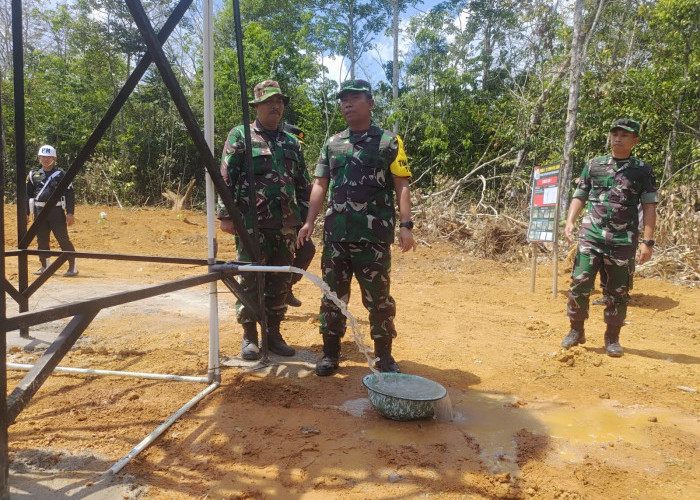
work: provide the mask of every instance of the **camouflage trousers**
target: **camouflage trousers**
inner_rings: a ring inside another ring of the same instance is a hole
[[[604,265],[607,276],[607,282],[605,288],[608,298],[604,312],[604,322],[612,326],[622,326],[626,317],[627,305],[629,298],[628,292],[630,285],[630,262],[634,260],[635,245],[625,245],[611,246],[588,240],[580,240],[571,276],[572,280],[568,294],[567,309],[567,316],[572,321],[585,321],[589,315],[589,296],[595,284],[595,279],[600,268]]]
[[[290,228],[280,229],[259,229],[259,242],[261,253],[261,265],[278,266],[288,266],[292,264],[294,253],[296,234],[296,229]],[[291,277],[290,273],[273,273],[263,272],[265,310],[268,316],[274,316],[283,317],[287,309],[286,302],[286,297],[290,287]],[[257,272],[244,273],[240,274],[237,278],[246,296],[252,303],[257,303]],[[256,314],[237,299],[235,307],[238,323],[256,322]],[[239,237],[235,236],[238,261],[250,262],[254,259],[243,249]]]
[[[390,243],[361,243],[325,242],[323,249],[321,266],[324,281],[342,302],[349,303],[352,277],[354,273],[360,287],[363,305],[369,311],[370,333],[373,340],[387,337],[396,337],[394,322],[396,311],[396,304],[390,293],[390,276],[391,262]],[[320,333],[343,337],[346,330],[346,318],[335,304],[324,295],[322,301],[320,311]]]
[[[629,259],[629,283],[628,290],[633,290],[634,275],[636,263],[636,255]],[[600,268],[599,277],[600,275],[600,287],[604,295],[606,295],[606,286],[608,279],[608,275],[603,264]],[[635,249],[635,254],[637,253]]]

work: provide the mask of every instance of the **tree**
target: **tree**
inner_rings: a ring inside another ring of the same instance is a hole
[[[352,80],[356,77],[356,64],[363,55],[372,48],[375,38],[388,24],[387,20],[389,12],[386,3],[382,0],[315,0],[313,7],[318,14],[314,19],[314,39],[320,42],[322,46],[332,53],[347,58],[350,66],[349,76]]]

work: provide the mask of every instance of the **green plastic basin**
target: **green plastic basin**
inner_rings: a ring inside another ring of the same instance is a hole
[[[403,421],[429,418],[434,415],[434,402],[446,396],[446,390],[442,385],[420,376],[400,373],[384,373],[379,375],[373,374],[366,375],[363,379],[363,384],[367,387],[369,399],[373,406],[382,416],[395,420]]]

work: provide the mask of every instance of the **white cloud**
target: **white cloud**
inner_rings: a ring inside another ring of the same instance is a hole
[[[328,71],[327,77],[339,83],[348,78],[349,73],[349,69],[345,59],[341,57],[333,56],[329,57],[325,55],[323,58],[319,57],[318,62],[326,67]]]
[[[460,33],[464,30],[469,18],[470,14],[470,10],[468,8],[464,8],[459,14],[453,21],[453,25]],[[446,38],[450,44],[454,43],[455,39],[455,34],[449,34]]]

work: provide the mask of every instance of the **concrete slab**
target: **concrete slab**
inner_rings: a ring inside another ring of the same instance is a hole
[[[11,453],[10,476],[10,496],[14,499],[50,500],[76,498],[84,500],[114,500],[143,498],[148,488],[137,484],[134,475],[120,474],[115,476],[105,472],[112,464],[110,458],[87,452],[74,453],[68,450],[59,450],[51,448],[32,449]]]
[[[28,337],[21,337],[17,329],[6,334],[7,352],[15,351],[19,348],[26,352],[45,351],[51,343],[57,338],[58,334],[57,332],[31,330]]]
[[[292,378],[302,378],[314,373],[316,360],[316,355],[310,351],[298,349],[295,355],[291,357],[286,357],[280,356],[270,353],[269,356],[270,363],[266,365],[256,361],[250,361],[237,357],[221,356],[221,366],[234,367],[243,370],[266,376],[271,374],[279,377]]]

